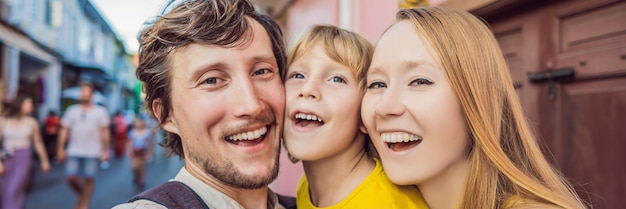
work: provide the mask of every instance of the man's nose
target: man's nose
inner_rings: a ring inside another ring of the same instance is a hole
[[[234,111],[235,116],[240,117],[244,117],[249,116],[254,117],[258,115],[265,109],[267,104],[261,99],[257,89],[254,85],[251,80],[243,80],[245,81],[238,82],[234,88],[236,90],[232,92],[233,103],[231,104]]]

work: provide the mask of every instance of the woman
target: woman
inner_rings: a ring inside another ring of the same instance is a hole
[[[152,146],[153,132],[147,128],[145,120],[140,116],[136,116],[134,123],[133,128],[128,134],[129,139],[128,144],[129,155],[131,158],[131,167],[133,175],[133,181],[139,190],[143,190],[145,187],[146,165],[146,161],[152,156],[152,152],[153,148]]]
[[[382,35],[376,47],[371,66],[367,73],[367,89],[362,102],[362,118],[390,179],[398,185],[417,185],[430,208],[581,208],[585,207],[571,187],[545,159],[527,122],[512,83],[506,63],[493,34],[483,22],[465,11],[432,7],[401,10],[397,15],[397,22]]]
[[[50,169],[50,165],[41,136],[38,123],[34,118],[30,116],[33,110],[32,98],[21,95],[5,106],[5,118],[0,123],[2,138],[3,152],[7,152],[10,157],[3,160],[0,164],[0,175],[2,175],[2,209],[21,209],[25,208],[26,189],[31,161],[31,146],[34,144],[36,152],[39,157],[41,164],[41,170],[46,174]]]

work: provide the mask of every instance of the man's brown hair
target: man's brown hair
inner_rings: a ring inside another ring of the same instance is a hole
[[[157,18],[153,24],[142,31],[139,37],[140,46],[139,53],[139,65],[136,72],[137,78],[143,82],[143,89],[146,93],[145,102],[150,111],[154,103],[159,102],[161,107],[155,115],[159,115],[159,123],[163,124],[169,116],[171,109],[171,73],[172,67],[170,58],[173,53],[191,44],[196,43],[226,47],[237,47],[252,41],[251,20],[259,22],[266,31],[271,41],[272,47],[280,72],[285,71],[286,61],[285,46],[282,31],[276,22],[268,16],[256,12],[252,4],[246,0],[187,0],[178,4],[170,11]],[[174,154],[184,157],[180,135],[168,133],[161,145],[172,150]]]

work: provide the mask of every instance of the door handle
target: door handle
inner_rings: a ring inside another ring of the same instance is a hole
[[[540,83],[550,81],[561,82],[570,80],[574,78],[575,74],[575,69],[572,67],[567,67],[558,69],[554,70],[551,70],[533,73],[528,76],[529,81],[532,83]]]
[[[533,73],[528,76],[529,81],[534,84],[548,82],[546,95],[552,102],[556,99],[558,94],[557,83],[564,82],[572,80],[575,76],[575,69],[572,67],[566,67],[558,69],[554,70],[551,70]]]

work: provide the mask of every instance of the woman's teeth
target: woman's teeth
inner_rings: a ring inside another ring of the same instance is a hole
[[[382,138],[383,142],[390,143],[409,142],[414,141],[419,141],[423,138],[421,137],[413,134],[403,133],[389,133],[391,134],[386,133],[385,134],[381,134],[381,140]]]

